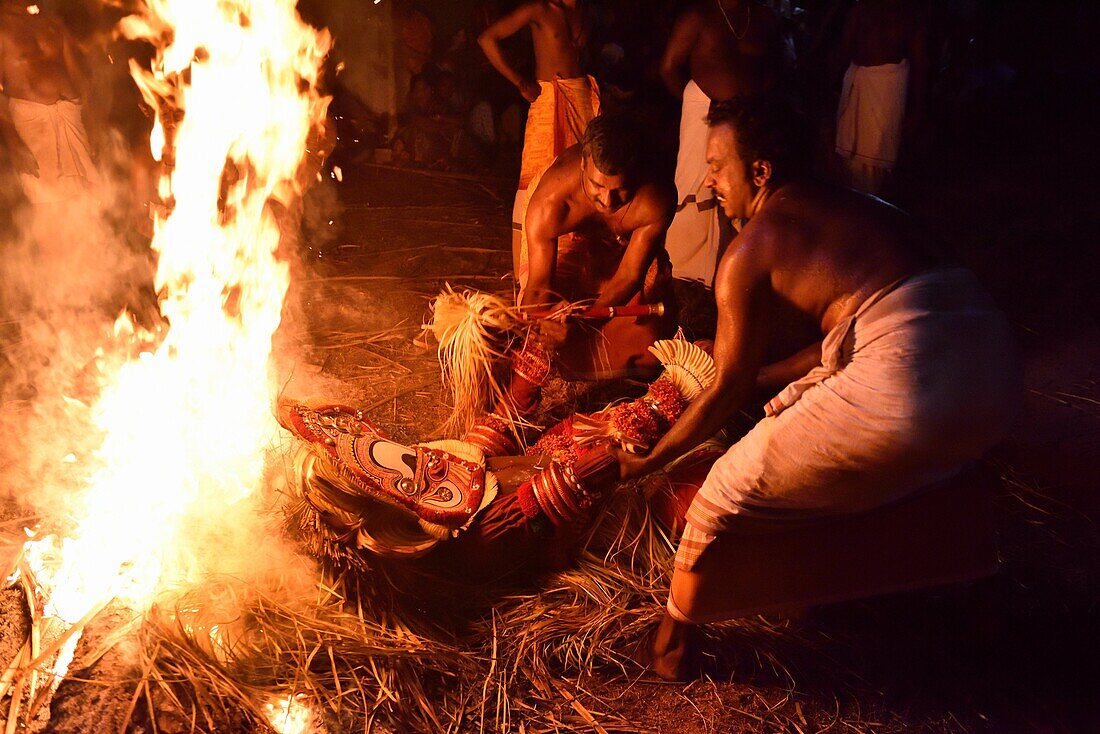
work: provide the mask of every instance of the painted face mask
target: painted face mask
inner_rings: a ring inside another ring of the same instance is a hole
[[[343,477],[368,496],[412,513],[418,519],[439,527],[443,531],[455,531],[467,525],[486,498],[486,476],[482,463],[464,459],[437,448],[423,445],[406,446],[390,440],[352,408],[336,405],[313,408],[292,404],[280,406],[279,419],[285,428],[322,451]]]

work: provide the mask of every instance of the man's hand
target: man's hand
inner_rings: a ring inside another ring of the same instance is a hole
[[[533,104],[541,94],[541,87],[537,82],[530,80],[525,80],[518,85],[517,87],[521,94],[528,102]]]
[[[620,470],[620,480],[625,481],[644,476],[647,474],[652,473],[653,469],[650,465],[649,460],[647,456],[630,453],[616,446],[612,446],[608,450],[614,458],[619,462]]]
[[[570,332],[570,326],[564,322],[564,318],[555,317],[554,319],[542,319],[537,323],[536,338],[537,342],[546,349],[552,351],[559,349],[568,339]]]
[[[561,347],[568,339],[571,329],[570,325],[566,323],[566,317],[572,304],[564,300],[560,300],[552,306],[538,307],[541,311],[555,314],[535,321],[534,335],[537,342],[547,350],[554,351]],[[537,303],[545,303],[552,300],[549,293],[539,296],[541,292],[532,294],[531,301]]]

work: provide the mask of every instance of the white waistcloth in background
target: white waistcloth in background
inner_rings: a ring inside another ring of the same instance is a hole
[[[82,195],[98,183],[99,177],[92,159],[89,141],[82,120],[82,105],[78,102],[62,100],[50,105],[9,97],[12,121],[21,138],[34,156],[38,165],[38,177],[22,173],[21,178],[25,193],[32,204],[56,203]]]
[[[898,63],[867,66],[850,65],[845,75],[838,108],[835,146],[837,153],[851,162],[891,171],[897,159],[908,90],[909,64],[906,59]]]
[[[720,241],[717,201],[712,190],[702,184],[708,171],[705,159],[708,133],[706,120],[711,100],[694,81],[689,81],[684,90],[679,144],[675,180],[678,196],[677,211],[666,235],[666,247],[673,265],[673,277],[699,281],[710,287],[713,283]]]

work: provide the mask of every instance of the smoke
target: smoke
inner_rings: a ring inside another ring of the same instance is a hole
[[[97,185],[57,204],[30,204],[23,195],[18,177],[9,175],[0,181],[0,198],[16,203],[0,232],[0,427],[0,491],[8,500],[40,516],[42,530],[65,538],[76,531],[90,500],[85,491],[103,464],[100,454],[105,434],[98,421],[103,393],[144,352],[154,352],[169,327],[159,311],[153,284],[157,260],[149,247],[151,230],[148,212],[152,174],[145,135],[148,126],[116,122],[142,118],[139,110],[87,110],[90,138],[97,142]],[[263,490],[238,499],[195,503],[173,527],[146,527],[139,516],[118,532],[167,534],[173,557],[159,559],[176,588],[221,574],[281,589],[283,593],[299,592],[315,582],[311,562],[298,556],[280,532],[279,498],[293,469],[286,465],[287,446],[276,444],[256,459],[265,465]],[[167,477],[174,467],[143,464],[145,488],[152,497],[174,485]],[[217,451],[222,426],[210,426],[209,436],[188,436],[189,442],[209,441],[211,454]],[[116,78],[126,59],[115,56],[112,68],[92,69],[103,79]],[[287,217],[288,234],[301,227],[302,211]],[[130,104],[136,95],[122,94],[109,97]],[[169,441],[177,437],[166,435],[140,438]],[[135,440],[131,450],[140,453],[144,442]],[[293,242],[282,253],[294,256]],[[133,508],[117,507],[120,516]]]
[[[130,198],[126,182],[119,182],[114,172],[122,167],[123,146],[103,145],[99,157],[100,180],[95,187],[63,201],[33,205],[23,197],[19,178],[6,176],[2,196],[15,204],[12,216],[0,233],[0,320],[5,327],[0,338],[3,350],[0,360],[0,428],[8,438],[0,444],[0,480],[7,495],[39,511],[57,511],[54,487],[72,487],[74,458],[87,451],[93,437],[88,433],[87,412],[103,374],[117,356],[111,353],[114,321],[124,309],[140,314],[147,322],[156,309],[152,288],[153,263],[144,240],[132,228],[126,204]]]

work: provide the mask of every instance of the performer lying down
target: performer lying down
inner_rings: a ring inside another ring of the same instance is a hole
[[[713,378],[713,362],[705,352],[682,339],[660,341],[651,349],[666,369],[642,398],[612,406],[592,415],[577,414],[551,429],[521,457],[501,456],[513,446],[477,433],[462,441],[442,441],[405,446],[392,441],[354,409],[341,406],[308,407],[290,402],[279,406],[280,423],[305,443],[300,456],[301,531],[322,541],[315,550],[354,566],[360,553],[371,552],[388,557],[415,558],[433,553],[446,555],[449,566],[473,581],[487,581],[521,570],[534,572],[562,568],[573,545],[619,480],[619,468],[609,449],[645,450],[677,420],[685,407]]]

